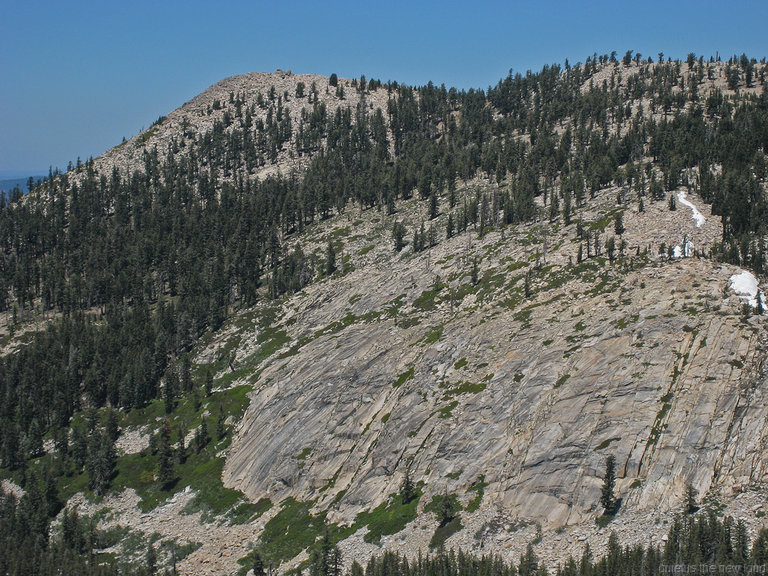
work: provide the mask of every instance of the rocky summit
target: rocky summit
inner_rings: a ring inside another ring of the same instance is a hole
[[[45,489],[52,534],[71,534],[83,516],[100,535],[95,551],[112,567],[146,561],[187,574],[244,574],[265,564],[281,572],[313,566],[320,541],[333,545],[347,568],[391,549],[412,558],[448,548],[517,560],[529,547],[550,570],[585,551],[605,554],[612,532],[624,545],[662,546],[675,517],[685,511],[728,515],[741,520],[750,539],[763,527],[768,486],[768,389],[763,285],[768,127],[764,60],[658,62],[593,56],[584,64],[507,77],[485,92],[279,72],[228,77],[104,155],[50,178],[3,208],[2,339],[3,414],[2,493],[15,502]]]

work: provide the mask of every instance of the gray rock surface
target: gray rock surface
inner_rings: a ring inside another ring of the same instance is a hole
[[[471,548],[482,540],[493,549],[509,553],[510,538],[477,537],[492,516],[543,528],[549,536],[575,533],[599,547],[594,521],[598,514],[604,462],[608,454],[616,455],[622,524],[638,527],[654,518],[659,530],[635,529],[635,537],[646,543],[667,531],[662,521],[679,510],[687,482],[700,492],[730,500],[743,489],[763,487],[766,479],[763,318],[744,318],[740,301],[725,288],[735,268],[699,258],[672,260],[651,255],[613,264],[602,260],[575,266],[574,226],[560,230],[540,224],[520,228],[513,235],[493,231],[481,240],[465,236],[440,243],[431,253],[394,255],[385,236],[387,225],[359,224],[346,246],[356,269],[339,278],[315,284],[283,304],[279,316],[292,341],[260,367],[250,407],[240,426],[224,471],[224,482],[253,498],[316,500],[318,509],[331,508],[334,521],[352,522],[358,512],[372,508],[397,491],[406,470],[426,485],[426,498],[448,491],[468,502],[467,488],[483,476],[488,484],[480,511],[463,519],[465,529],[451,541]],[[688,211],[671,212],[654,204],[644,213],[624,212],[630,255],[639,247],[663,241],[670,245],[686,234],[699,246],[707,246],[720,232],[711,218],[698,230]],[[533,296],[521,295],[522,276],[542,250],[542,241],[530,246],[530,239],[547,235],[549,248],[542,269],[533,271]],[[418,307],[418,300],[434,286],[436,275],[447,284],[434,299],[434,306]],[[481,259],[481,282],[468,289],[472,259]],[[593,208],[595,217],[614,209],[608,192]],[[257,346],[246,339],[239,360],[245,364]],[[354,255],[372,240],[377,247],[359,258]],[[553,543],[544,557],[560,558]],[[396,318],[385,311],[402,302]],[[362,555],[370,547],[354,536]],[[394,385],[411,368],[414,376]]]

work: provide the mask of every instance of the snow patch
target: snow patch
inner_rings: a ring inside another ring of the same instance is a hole
[[[677,194],[678,201],[682,204],[688,207],[692,210],[692,217],[695,221],[697,227],[701,227],[706,221],[706,219],[700,211],[696,207],[696,206],[686,199],[686,193],[682,191]]]
[[[673,248],[672,256],[675,258],[691,257],[693,255],[694,247],[693,243],[690,240],[686,239],[685,240],[682,247],[678,245]]]
[[[738,297],[755,309],[758,305],[757,298],[759,294],[763,308],[766,308],[766,300],[764,294],[758,289],[758,282],[755,276],[751,273],[747,271],[742,272],[731,276],[729,280],[729,287]]]

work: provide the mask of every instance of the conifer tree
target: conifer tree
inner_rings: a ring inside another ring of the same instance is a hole
[[[605,466],[605,470],[603,479],[603,483],[601,491],[601,498],[600,502],[606,516],[611,516],[615,513],[616,501],[614,493],[615,481],[615,458],[613,455],[609,455],[606,459]]]
[[[327,245],[326,254],[326,275],[329,276],[333,274],[336,270],[336,253],[333,244],[331,240],[329,240]]]
[[[173,453],[170,436],[171,435],[169,419],[165,418],[162,423],[159,434],[158,461],[158,472],[157,476],[160,486],[164,489],[170,486],[175,479],[173,459]]]

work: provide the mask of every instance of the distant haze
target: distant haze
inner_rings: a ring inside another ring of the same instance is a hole
[[[27,184],[28,182],[29,176],[21,178],[9,178],[0,180],[0,193],[10,193],[17,185],[24,193],[29,192]],[[43,178],[43,174],[32,175],[35,181]]]

